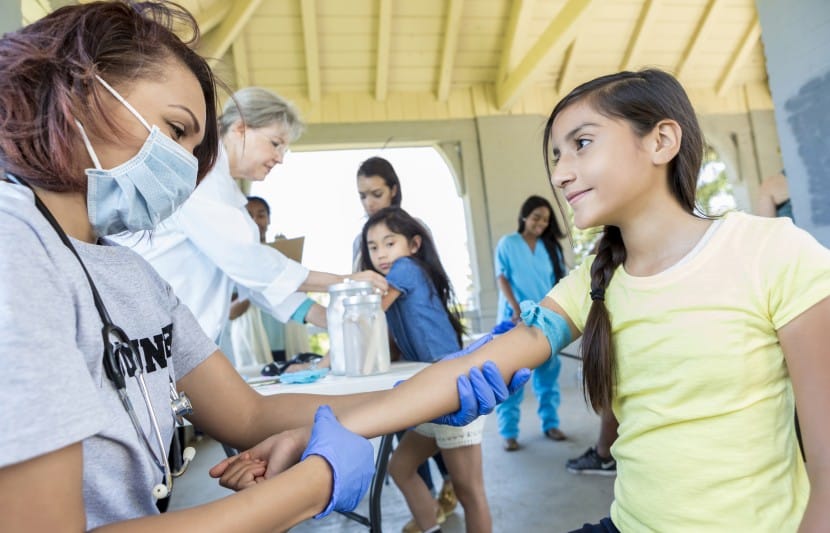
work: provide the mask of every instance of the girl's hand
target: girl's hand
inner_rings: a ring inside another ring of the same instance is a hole
[[[250,453],[246,452],[226,459],[227,465],[221,475],[219,482],[221,486],[235,491],[239,491],[254,485],[263,480],[266,469],[266,462],[258,459],[252,459]],[[210,474],[213,475],[213,469]]]
[[[374,287],[381,291],[381,293],[386,293],[388,289],[388,284],[385,277],[378,273],[370,270],[366,270],[351,275],[350,278],[357,281],[370,281]]]
[[[251,460],[260,461],[265,465],[264,472],[259,476],[265,479],[272,478],[299,462],[303,452],[308,444],[311,433],[311,426],[284,431],[270,437],[240,455],[247,455]],[[226,471],[230,469],[232,464],[238,461],[239,456],[235,456],[225,459],[210,469],[209,473],[211,477],[224,479]]]

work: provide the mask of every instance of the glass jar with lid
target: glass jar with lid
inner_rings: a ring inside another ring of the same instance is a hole
[[[377,294],[368,294],[348,297],[344,299],[343,332],[345,355],[345,375],[350,376],[362,376],[381,373],[388,371],[390,366],[388,330],[385,314],[381,307],[381,296]]]
[[[372,284],[367,281],[354,281],[348,279],[342,283],[330,285],[328,289],[330,300],[327,310],[327,329],[329,334],[330,348],[329,353],[332,374],[345,375],[345,363],[343,329],[343,315],[344,311],[343,300],[348,297],[362,294],[367,295],[372,294],[374,290]]]

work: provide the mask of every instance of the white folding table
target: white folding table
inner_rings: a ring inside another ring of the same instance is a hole
[[[354,377],[338,376],[330,374],[315,382],[302,384],[275,383],[258,385],[254,379],[252,385],[260,394],[269,395],[284,393],[293,393],[335,395],[369,392],[391,389],[398,381],[407,379],[429,365],[428,363],[410,362],[394,362],[387,373],[366,376]],[[340,513],[368,527],[371,533],[382,533],[381,508],[381,494],[386,474],[388,461],[392,448],[394,434],[382,435],[375,463],[375,471],[369,491],[369,518],[354,512]],[[262,380],[268,380],[263,376]]]

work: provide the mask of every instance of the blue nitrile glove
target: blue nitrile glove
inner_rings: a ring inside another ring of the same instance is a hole
[[[317,519],[322,518],[334,511],[351,511],[355,509],[367,491],[374,472],[374,450],[368,440],[347,430],[339,423],[328,405],[319,406],[316,413],[310,439],[307,447],[302,455],[301,460],[305,460],[309,455],[319,455],[327,461],[331,468],[333,478],[331,500],[323,511],[313,518]]]
[[[432,423],[455,426],[463,426],[469,424],[479,416],[488,414],[493,411],[496,405],[502,402],[513,393],[523,387],[530,377],[531,373],[529,369],[525,368],[519,369],[512,377],[509,384],[505,385],[497,366],[493,361],[486,361],[480,370],[476,367],[470,368],[469,377],[465,375],[457,377],[457,387],[459,395],[460,408],[455,412],[434,419]],[[457,352],[444,356],[442,360],[453,359],[466,355],[476,350],[494,338],[492,333],[488,333],[467,347]]]

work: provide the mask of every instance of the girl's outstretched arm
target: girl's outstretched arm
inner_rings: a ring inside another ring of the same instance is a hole
[[[507,383],[519,368],[535,368],[551,357],[552,345],[556,353],[578,336],[579,332],[561,307],[549,298],[545,298],[540,305],[549,310],[556,323],[546,333],[537,327],[531,327],[522,323],[506,334],[502,335],[466,356],[434,363],[394,389],[380,393],[377,399],[340,410],[337,414],[343,425],[358,434],[370,437],[386,434],[419,424],[459,408],[456,378],[463,374],[468,374],[471,367],[480,367],[488,360],[495,362]]]
[[[777,333],[783,350],[793,385],[806,458],[806,466],[811,485],[809,501],[799,531],[804,532],[825,531],[830,521],[830,417],[826,408],[830,403],[830,358],[827,350],[830,345],[830,297],[827,297],[782,327]]]

